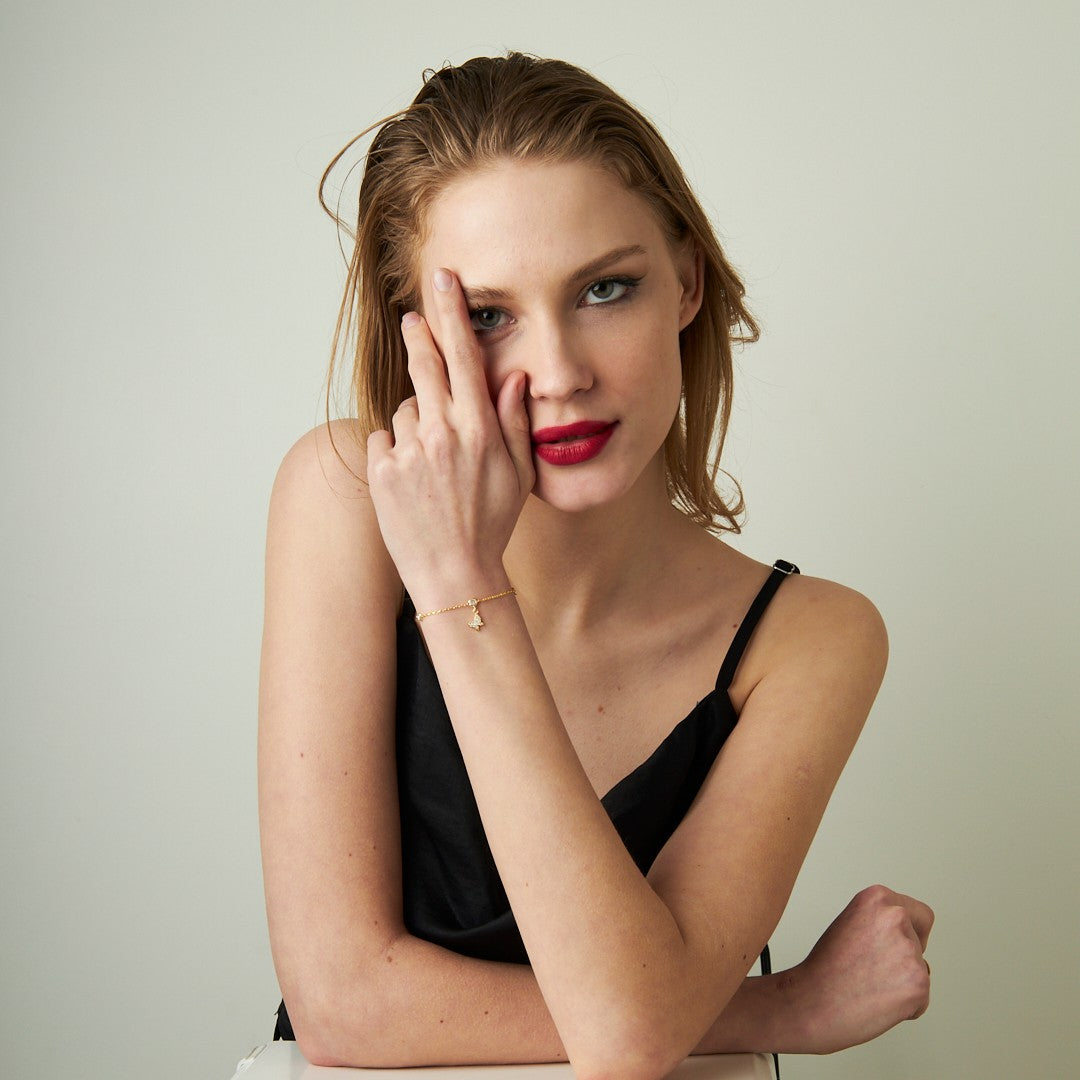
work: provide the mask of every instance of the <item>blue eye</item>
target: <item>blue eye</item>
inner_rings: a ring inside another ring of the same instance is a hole
[[[638,283],[638,279],[618,277],[612,277],[599,280],[587,288],[583,303],[587,306],[594,306],[623,300]]]
[[[500,326],[504,316],[503,312],[495,308],[486,307],[477,309],[470,313],[470,320],[474,330],[478,332],[492,331]]]

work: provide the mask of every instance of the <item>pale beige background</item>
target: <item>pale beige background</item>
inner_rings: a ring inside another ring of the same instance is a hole
[[[263,924],[253,762],[264,512],[275,465],[295,437],[314,424],[341,272],[330,227],[314,206],[315,174],[345,137],[412,95],[423,67],[511,46],[582,62],[645,108],[679,151],[745,276],[767,336],[743,357],[730,466],[744,478],[752,513],[742,547],[856,585],[878,601],[892,631],[893,660],[878,707],[837,793],[773,947],[790,964],[855,889],[879,878],[935,903],[934,1004],[926,1019],[831,1060],[788,1060],[784,1078],[1061,1077],[1077,1069],[1077,611],[1078,191],[1079,20],[1075,3],[544,3],[57,3],[19,2],[0,7],[0,209],[3,511],[0,526],[3,889],[0,901],[0,1051],[7,1076],[217,1079],[270,1031],[277,995]]]

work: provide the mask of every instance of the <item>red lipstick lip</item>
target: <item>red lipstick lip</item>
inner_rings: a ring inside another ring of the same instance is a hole
[[[533,435],[534,451],[538,459],[548,464],[558,466],[570,466],[588,461],[600,454],[615,431],[617,422],[603,422],[583,421],[571,425],[542,429]]]
[[[567,439],[586,437],[599,434],[609,428],[613,427],[613,422],[585,420],[566,425],[544,428],[532,433],[532,444],[552,443]]]

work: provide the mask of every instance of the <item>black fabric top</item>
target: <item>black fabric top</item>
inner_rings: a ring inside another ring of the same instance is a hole
[[[414,621],[414,610],[408,597],[398,623],[397,762],[402,835],[404,922],[411,934],[470,957],[528,964],[528,958],[496,867],[437,678]],[[715,688],[675,727],[646,760],[602,797],[602,802],[623,841],[643,875],[647,871],[688,810],[738,717],[727,692],[742,654],[761,615],[783,578],[797,569],[789,563],[778,563],[744,618],[721,667]]]
[[[397,624],[397,765],[401,827],[404,923],[411,934],[464,955],[503,962],[529,963],[527,955],[489,847],[471,785],[434,670],[413,617],[416,612],[407,596]],[[712,691],[672,730],[646,760],[602,797],[602,802],[639,869],[645,874],[688,810],[738,718],[727,691],[758,620],[785,576],[799,571],[790,563],[778,561],[738,628]],[[276,1037],[291,1038],[291,1029],[282,1007]]]

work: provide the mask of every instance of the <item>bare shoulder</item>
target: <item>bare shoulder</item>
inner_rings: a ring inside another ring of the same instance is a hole
[[[732,687],[733,697],[746,701],[753,693],[759,697],[797,687],[805,702],[827,697],[833,705],[823,715],[849,715],[857,728],[861,726],[883,678],[888,656],[888,638],[884,622],[875,605],[860,592],[832,581],[794,573],[785,580],[768,607]]]
[[[868,660],[877,660],[883,668],[887,658],[888,640],[884,622],[876,606],[862,593],[836,582],[794,573],[777,596],[778,610],[783,616],[783,629],[779,631],[789,647],[816,652],[837,649],[865,654]]]
[[[313,583],[312,578],[330,585],[329,579],[360,576],[367,590],[386,596],[397,595],[401,586],[384,546],[366,483],[366,452],[354,422],[345,420],[321,425],[301,437],[286,454],[277,473],[272,492],[268,527],[267,570],[272,573],[279,559]]]
[[[351,500],[366,497],[366,454],[354,422],[346,419],[320,425],[300,437],[284,456],[275,481],[273,497],[290,501]]]

